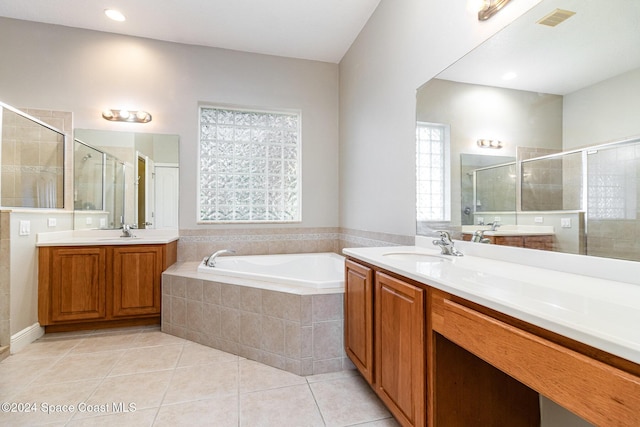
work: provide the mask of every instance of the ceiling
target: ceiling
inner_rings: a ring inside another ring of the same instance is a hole
[[[640,67],[640,0],[544,0],[528,12],[440,74],[438,78],[455,81],[561,95],[565,95],[580,89]],[[574,11],[575,15],[554,28],[535,23],[558,8]],[[501,76],[510,71],[518,74],[515,79],[504,81]]]
[[[257,53],[337,63],[341,60],[381,0],[151,0],[1,0],[0,5],[0,16],[12,18],[181,43],[222,48]],[[109,20],[103,13],[106,8],[118,9],[127,17],[125,23]]]

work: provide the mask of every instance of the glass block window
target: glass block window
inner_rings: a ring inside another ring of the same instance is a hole
[[[418,122],[416,132],[416,149],[417,221],[450,221],[450,209],[449,138],[449,129],[447,125],[422,122]]]
[[[200,126],[199,149],[199,222],[208,223],[231,222],[297,222],[301,220],[301,184],[300,176],[301,154],[301,114],[297,112],[269,111],[253,111],[242,109],[201,106],[199,117]]]
[[[587,201],[588,208],[587,213],[588,219],[603,220],[623,219],[632,220],[636,219],[638,210],[638,190],[637,179],[640,162],[640,155],[633,144],[613,148],[587,151]]]

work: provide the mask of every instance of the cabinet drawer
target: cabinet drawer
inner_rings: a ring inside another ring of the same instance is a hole
[[[640,378],[503,322],[438,295],[433,297],[433,329],[453,342],[554,401],[596,425],[640,425]]]

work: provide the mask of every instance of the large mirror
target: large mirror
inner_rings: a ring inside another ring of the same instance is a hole
[[[65,136],[62,132],[30,115],[0,102],[0,138],[2,149],[0,155],[1,186],[0,193],[0,207],[14,207],[60,209],[64,208],[64,158]]]
[[[499,223],[505,234],[522,233],[522,239],[512,239],[514,245],[590,255],[640,260],[640,247],[626,240],[622,251],[612,250],[618,238],[610,231],[640,228],[640,206],[636,206],[640,169],[628,165],[621,170],[619,160],[635,149],[640,133],[638,94],[640,90],[640,3],[636,0],[545,0],[417,90],[417,234],[432,235],[433,230],[443,227],[459,232],[462,239],[476,229],[491,230],[487,224]],[[608,171],[625,171],[625,177],[616,176],[617,182],[634,182],[625,190],[618,189],[627,204],[620,215],[605,218],[592,212],[616,202],[609,199],[587,201],[587,166],[591,167],[589,182],[611,181]],[[427,133],[436,145],[443,143],[442,148],[425,156],[421,143],[421,126],[432,126]],[[526,245],[526,234],[537,237],[533,246]],[[448,199],[449,212],[442,211],[439,206]],[[605,150],[601,144],[624,141]],[[608,242],[596,241],[603,233],[611,238]],[[517,159],[510,170],[509,159]],[[599,150],[586,150],[591,146],[599,146]],[[486,162],[476,159],[486,156]]]
[[[178,229],[178,213],[179,139],[178,135],[110,131],[86,129],[75,129],[74,134],[74,225],[75,229],[98,228],[105,229],[120,228],[124,224],[132,225],[137,228]]]

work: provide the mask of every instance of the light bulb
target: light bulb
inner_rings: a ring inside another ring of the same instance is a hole
[[[115,21],[122,22],[126,20],[125,16],[122,13],[117,10],[113,9],[105,9],[104,12],[106,16]]]

